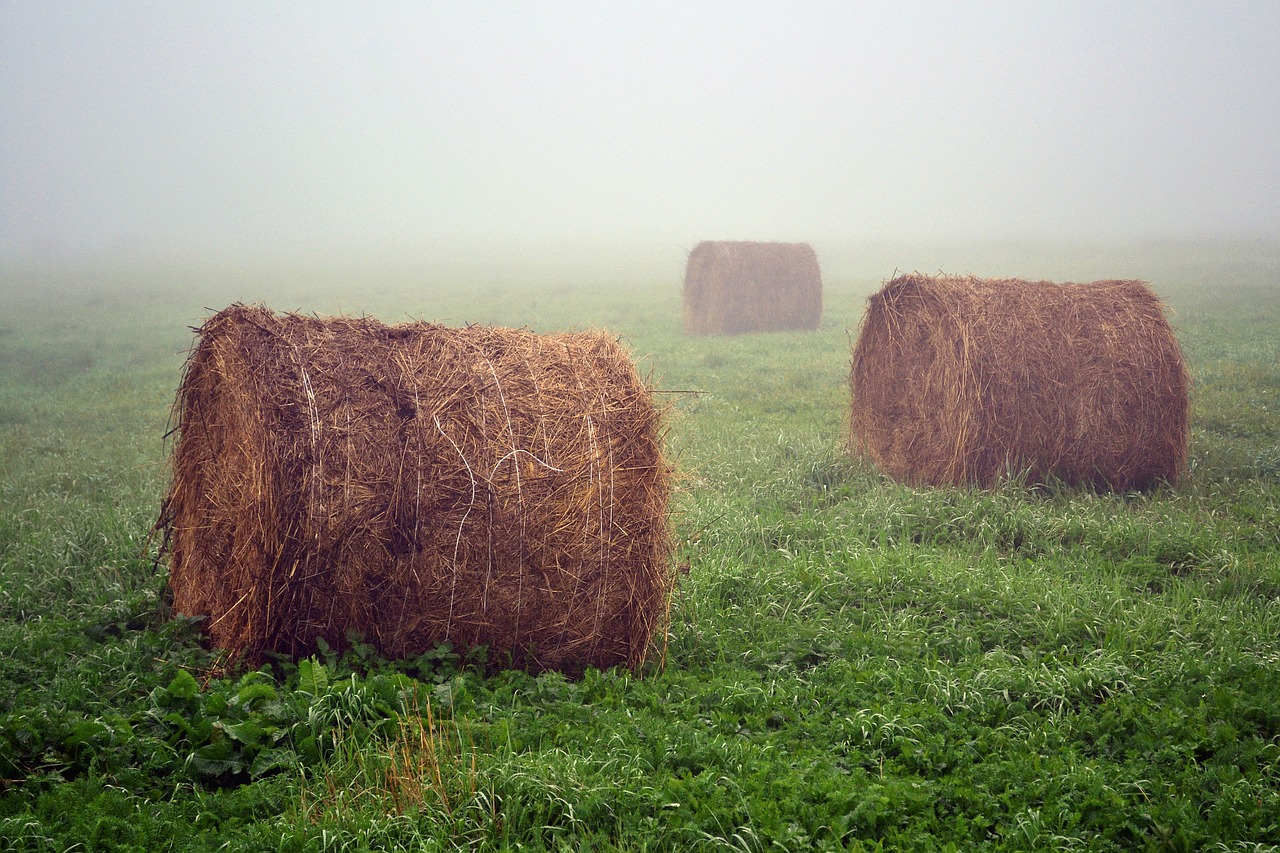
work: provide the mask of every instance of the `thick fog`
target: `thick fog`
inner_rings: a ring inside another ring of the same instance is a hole
[[[688,247],[700,239],[836,240],[883,239],[1127,239],[1280,236],[1280,2],[1256,2],[492,3],[0,2],[0,258],[29,258],[98,252],[245,255],[333,250],[376,251],[497,241],[645,241]]]

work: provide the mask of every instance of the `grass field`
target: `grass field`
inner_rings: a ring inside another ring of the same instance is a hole
[[[819,332],[690,339],[680,330],[680,250],[668,259],[522,268],[518,256],[488,267],[202,268],[7,270],[0,281],[0,850],[1072,850],[1280,850],[1280,247],[1260,243],[1180,246],[818,251],[826,279],[824,320]],[[507,672],[485,677],[473,659],[443,647],[412,661],[383,661],[365,645],[243,673],[220,670],[191,623],[157,618],[165,579],[148,538],[167,481],[165,432],[192,326],[235,299],[280,309],[559,329],[601,327],[620,334],[672,406],[668,450],[680,470],[673,517],[682,564],[664,662],[639,673],[589,671],[581,680]],[[1144,277],[1165,298],[1195,381],[1190,473],[1177,487],[1127,496],[1009,485],[995,492],[899,487],[842,453],[850,343],[866,299],[895,268],[1057,279]]]

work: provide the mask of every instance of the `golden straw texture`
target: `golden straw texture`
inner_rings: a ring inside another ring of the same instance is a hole
[[[446,640],[463,649],[484,645],[497,665],[579,672],[586,666],[641,665],[655,636],[664,636],[672,581],[667,513],[671,471],[662,454],[662,413],[622,347],[597,332],[544,336],[520,330],[475,326],[454,329],[420,322],[389,327],[369,318],[312,318],[235,304],[206,321],[187,365],[175,406],[178,434],[172,453],[173,481],[158,526],[164,529],[175,611],[206,616],[211,639],[238,659],[257,661],[268,651],[296,656],[314,651],[317,637],[340,649],[354,630],[389,657],[414,656]]]
[[[911,274],[896,277],[870,299],[851,358],[851,445],[893,478],[915,484],[993,486],[1013,475],[1037,484],[1050,478],[1119,491],[1149,488],[1159,482],[1175,482],[1184,469],[1189,435],[1189,381],[1181,351],[1156,296],[1145,283],[1129,279],[1065,284]]]

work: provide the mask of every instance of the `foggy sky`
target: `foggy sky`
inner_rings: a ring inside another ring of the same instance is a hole
[[[0,2],[0,258],[92,251],[235,253],[429,245],[482,240],[653,240],[689,247],[700,239],[1119,239],[1194,236],[1280,237],[1280,2],[701,3],[500,3]]]

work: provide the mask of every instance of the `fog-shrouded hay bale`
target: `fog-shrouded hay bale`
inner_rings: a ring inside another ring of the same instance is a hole
[[[723,335],[756,332],[817,329],[822,309],[822,285],[820,268],[814,251],[809,244],[741,241],[703,241],[690,252],[686,265],[683,308],[685,329],[690,334]]]
[[[314,318],[235,304],[208,319],[200,329],[177,395],[171,485],[158,525],[164,531],[174,611],[205,619],[212,641],[238,660],[258,661],[268,652],[299,656],[317,649],[317,638],[342,649],[353,632],[389,657],[413,657],[448,641],[460,650],[486,646],[492,663],[536,670],[640,665],[666,628],[672,581],[667,510],[672,472],[662,453],[664,415],[624,349],[608,335],[590,332],[553,335],[478,326],[450,328],[423,322],[389,326],[368,318]]]
[[[1037,484],[1051,479],[1119,491],[1147,489],[1161,482],[1175,482],[1184,469],[1189,437],[1189,379],[1180,348],[1158,298],[1146,283],[1130,279],[1069,283],[910,274],[894,278],[870,298],[852,354],[850,439],[853,452],[865,454],[887,475],[909,484],[994,486],[1012,476]]]

